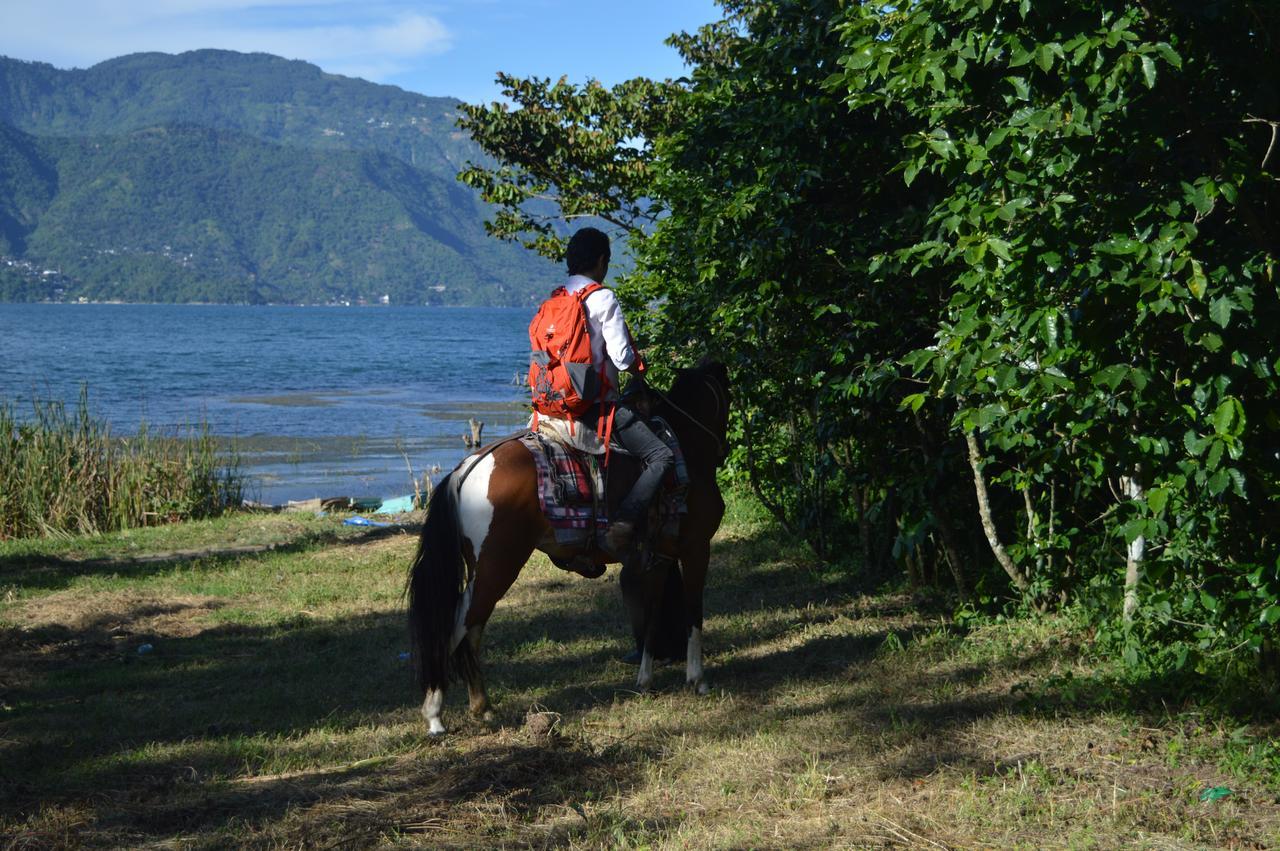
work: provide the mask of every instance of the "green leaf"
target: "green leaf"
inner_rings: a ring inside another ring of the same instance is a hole
[[[1155,64],[1152,58],[1146,54],[1141,57],[1141,64],[1144,81],[1148,89],[1153,89],[1156,81],[1156,71]]]
[[[1207,278],[1199,261],[1193,258],[1190,262],[1191,270],[1191,278],[1188,287],[1194,297],[1198,299],[1202,299],[1207,289],[1208,282]]]
[[[1280,605],[1272,605],[1265,608],[1260,615],[1260,623],[1264,625],[1271,625],[1280,622]]]
[[[1040,322],[1041,338],[1052,348],[1056,348],[1058,339],[1058,317],[1056,311],[1048,310],[1042,316]]]
[[[1130,544],[1138,538],[1144,536],[1147,528],[1146,518],[1138,517],[1130,520],[1121,527],[1118,532],[1124,539],[1126,544]]]
[[[900,404],[900,408],[905,409],[909,407],[912,412],[917,412],[924,403],[926,399],[926,394],[922,393],[917,393],[906,396]]]
[[[1093,375],[1092,380],[1095,386],[1103,386],[1110,390],[1115,390],[1123,380],[1129,372],[1129,366],[1120,364],[1110,366],[1100,370]]]
[[[857,51],[843,60],[843,64],[851,70],[860,70],[868,67],[874,62],[875,58],[872,47],[869,46]]]
[[[910,186],[920,171],[920,165],[919,161],[913,159],[907,163],[903,173],[905,184]]]
[[[1155,45],[1156,50],[1164,60],[1177,69],[1182,69],[1182,63],[1181,56],[1173,50],[1168,43],[1162,42]]]
[[[1137,253],[1143,246],[1141,242],[1127,237],[1116,238],[1100,243],[1095,246],[1096,250],[1103,253],[1115,255],[1128,255]]]
[[[1211,319],[1225,329],[1230,322],[1231,312],[1236,306],[1232,299],[1228,296],[1223,295],[1211,302],[1209,311]]]
[[[1012,261],[1012,256],[1009,243],[999,239],[993,238],[989,238],[986,242],[993,254],[1006,261]]]
[[[1021,197],[1016,198],[1000,207],[997,211],[996,216],[1005,221],[1012,221],[1015,217],[1018,211],[1025,208],[1031,204],[1030,198]]]
[[[1184,194],[1200,215],[1206,215],[1212,210],[1213,202],[1209,195],[1208,188],[1210,184],[1202,181],[1193,186],[1183,183]]]
[[[1246,483],[1243,473],[1238,468],[1227,468],[1227,471],[1231,477],[1233,491],[1242,498],[1247,498]]]
[[[1235,437],[1243,434],[1245,423],[1245,413],[1242,403],[1234,397],[1228,397],[1218,406],[1213,415],[1212,421],[1216,434]]]
[[[1230,483],[1231,477],[1227,469],[1220,469],[1208,480],[1208,489],[1213,496],[1218,496],[1224,491]]]
[[[1169,492],[1166,488],[1160,487],[1149,490],[1147,494],[1146,499],[1149,509],[1155,514],[1160,514],[1164,509],[1168,500]]]
[[[1019,67],[1028,63],[1033,59],[1033,52],[1026,49],[1015,36],[1010,40],[1009,49],[1009,67]]]
[[[976,412],[975,421],[980,428],[984,428],[998,421],[1005,416],[1007,412],[1005,406],[999,403],[984,406]]]
[[[1206,469],[1211,470],[1218,468],[1225,448],[1224,441],[1214,439],[1211,443],[1209,451],[1206,457],[1205,462]],[[1214,491],[1215,495],[1225,488],[1225,483],[1222,488]]]
[[[1036,50],[1035,55],[1036,62],[1042,71],[1047,72],[1050,70],[1053,64],[1054,56],[1050,47],[1045,44],[1040,44]]]

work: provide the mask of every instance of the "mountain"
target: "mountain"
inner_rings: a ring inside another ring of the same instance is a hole
[[[57,175],[53,165],[40,149],[38,142],[25,134],[0,124],[0,254],[21,254],[25,249],[25,236],[34,226],[40,212],[48,206],[56,193]]]
[[[465,161],[484,159],[478,147],[452,125],[458,100],[421,96],[388,86],[328,74],[309,64],[261,54],[198,51],[179,55],[137,54],[76,71],[0,57],[0,299],[85,298],[100,300],[312,303],[388,297],[392,303],[525,304],[540,296],[558,275],[552,265],[518,247],[488,238],[482,224],[489,211],[454,175]]]

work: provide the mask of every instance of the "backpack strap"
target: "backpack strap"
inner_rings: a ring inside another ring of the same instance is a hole
[[[597,433],[601,432],[600,427],[603,423],[604,427],[601,437],[605,445],[603,466],[607,468],[610,454],[610,444],[615,406],[610,404],[607,416],[605,412],[606,404],[605,400],[611,387],[607,377],[607,362],[608,355],[606,351],[605,358],[600,365],[599,376],[600,385],[599,396],[600,415],[597,420]],[[577,291],[575,295],[579,300],[585,316],[586,312],[585,301],[589,296],[598,291],[606,288],[602,283],[594,282]],[[573,425],[570,417],[571,434]]]
[[[604,427],[601,437],[603,441],[605,448],[602,467],[608,468],[611,452],[611,445],[612,433],[617,406],[616,403],[610,406],[607,417],[603,415],[603,407],[602,412],[601,421],[603,421]],[[599,421],[596,426],[599,430]]]
[[[573,293],[580,301],[584,303],[586,298],[595,292],[602,289],[606,289],[602,283],[594,282]],[[560,290],[566,289],[561,286]]]

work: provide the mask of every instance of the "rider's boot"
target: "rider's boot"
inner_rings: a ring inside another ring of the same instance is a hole
[[[636,545],[638,522],[624,517],[616,520],[610,524],[603,540],[603,549],[612,556],[621,558]]]

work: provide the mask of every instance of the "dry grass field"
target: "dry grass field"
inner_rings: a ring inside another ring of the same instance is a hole
[[[416,529],[360,530],[331,517],[252,515],[95,537],[0,542],[0,848],[91,847],[221,848],[225,847],[912,848],[1267,848],[1280,846],[1280,752],[1274,727],[1191,705],[1119,696],[1090,650],[1089,631],[1061,616],[958,627],[944,608],[928,616],[902,596],[863,593],[843,575],[780,543],[778,532],[738,501],[716,543],[707,600],[708,697],[687,693],[679,666],[660,669],[653,695],[633,692],[634,669],[620,661],[631,644],[613,573],[587,581],[535,559],[499,607],[487,635],[487,672],[496,710],[490,722],[467,717],[463,687],[449,693],[446,738],[427,737],[404,653],[408,649],[401,594]]]

